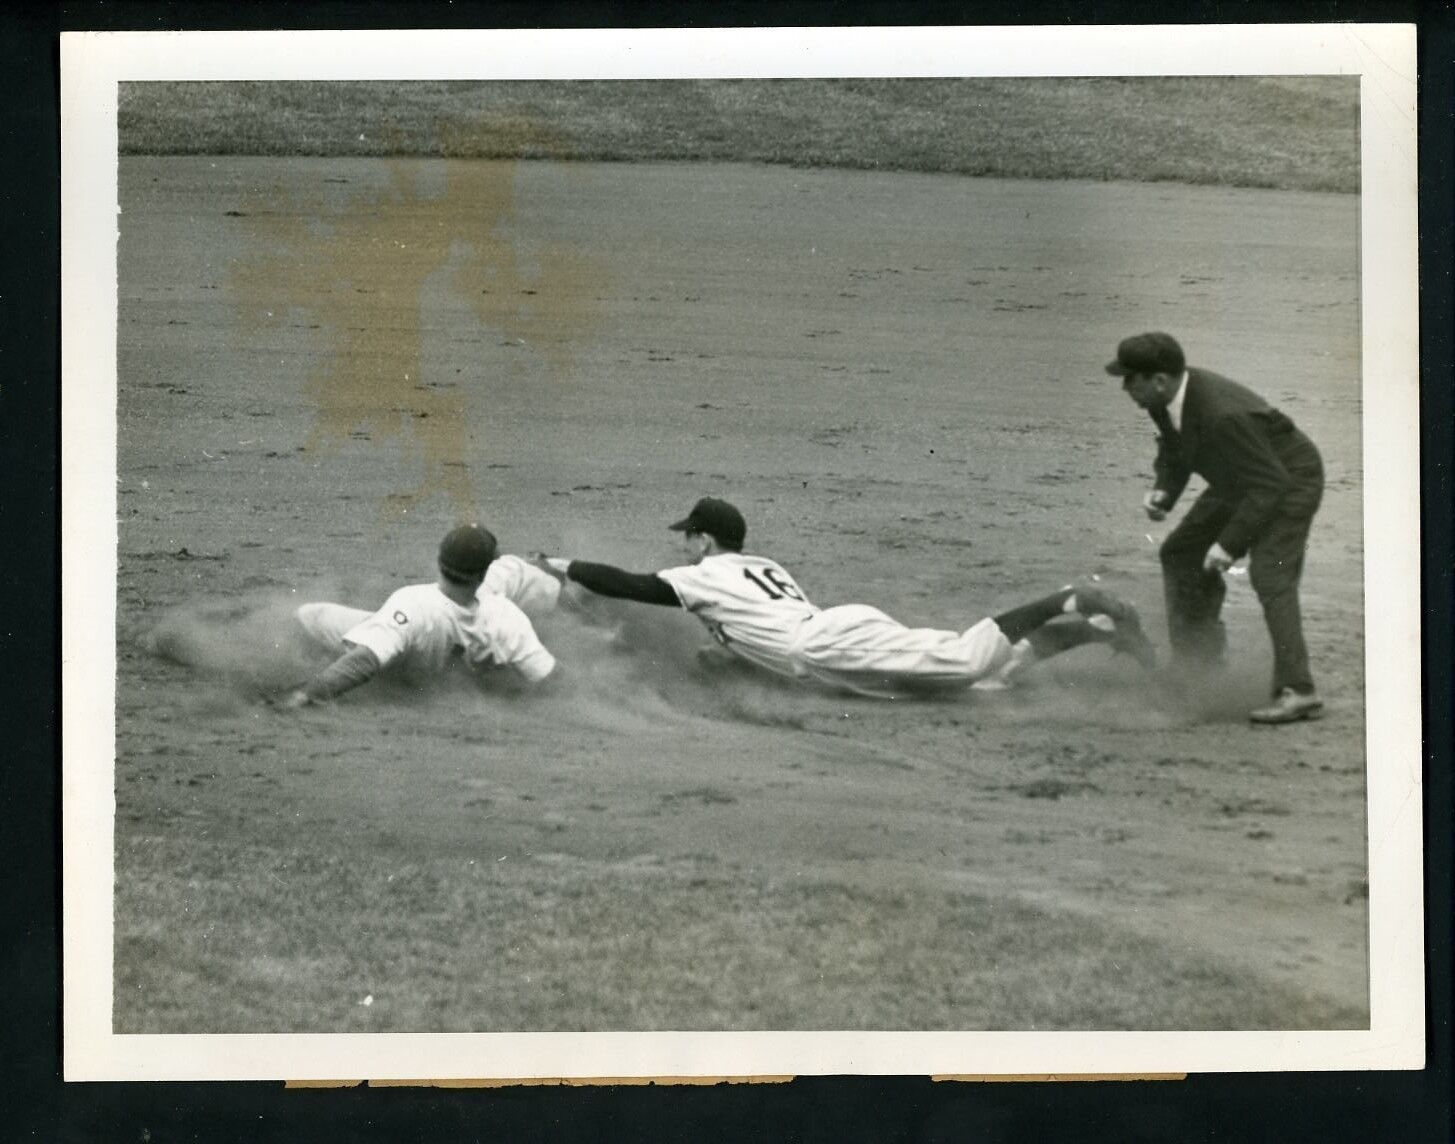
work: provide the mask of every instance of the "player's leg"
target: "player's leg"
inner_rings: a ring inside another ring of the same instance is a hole
[[[1116,624],[1104,615],[1095,616],[1095,620],[1073,615],[1067,615],[1047,622],[1013,644],[1011,657],[993,673],[973,683],[975,689],[988,691],[1003,690],[1013,685],[1014,678],[1030,665],[1090,643],[1112,644],[1117,638]]]
[[[1068,615],[1049,622],[1025,637],[1037,660],[1049,658],[1089,643],[1111,643],[1116,637],[1117,624],[1104,614],[1098,614],[1092,619],[1077,615]]]
[[[304,604],[294,613],[304,632],[312,642],[331,653],[338,654],[344,650],[344,635],[371,616],[370,612],[333,603],[321,602]]]
[[[1059,611],[1022,634],[1017,618],[985,618],[959,634],[931,629],[903,629],[894,640],[892,662],[886,661],[904,691],[918,691],[968,685],[981,690],[998,690],[1010,685],[1012,677],[1029,665],[1092,642],[1116,646],[1133,635],[1145,645],[1135,609],[1101,589],[1079,588],[1054,594],[1027,607],[1064,609],[1069,602],[1076,612]],[[1140,649],[1130,643],[1120,649],[1137,654]],[[1149,645],[1145,646],[1146,656],[1154,658]]]
[[[961,637],[958,633],[909,628],[876,608],[865,605],[842,605],[826,609],[800,623],[786,654],[796,673],[833,688],[884,699],[912,693],[938,683],[942,685],[963,681],[964,672],[957,663],[947,662],[937,669],[927,658],[936,647],[948,647]],[[1002,638],[997,651],[1001,663],[1010,653],[1010,644]]]
[[[1013,676],[1029,665],[1089,643],[1107,644],[1114,650],[1131,656],[1148,671],[1156,666],[1156,653],[1144,632],[1136,608],[1094,582],[1072,585],[1048,596],[997,615],[992,622],[1012,641],[1013,655],[991,677],[976,684],[979,689],[1000,689],[1009,685]],[[968,639],[976,628],[964,634]]]
[[[1206,491],[1162,543],[1159,553],[1162,567],[1169,637],[1174,658],[1194,666],[1220,663],[1226,647],[1226,634],[1219,614],[1227,590],[1222,575],[1204,570],[1202,560],[1231,517],[1232,507]]]
[[[1089,642],[1113,642],[1131,626],[1141,636],[1135,610],[1101,588],[1070,587],[994,618],[986,618],[962,632],[907,627],[877,609],[859,604],[831,608],[804,622],[789,652],[798,671],[825,683],[865,694],[885,696],[931,692],[966,686],[1004,687],[1007,676],[1026,664]]]
[[[825,610],[802,623],[789,650],[790,659],[799,673],[832,687],[874,697],[887,698],[932,694],[965,687],[991,678],[1027,648],[1014,646],[994,620],[985,619],[964,632],[908,627],[879,610],[865,605],[845,605]]]

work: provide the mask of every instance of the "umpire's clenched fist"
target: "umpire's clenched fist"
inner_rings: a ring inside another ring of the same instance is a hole
[[[1166,518],[1168,506],[1168,497],[1164,491],[1157,489],[1152,489],[1144,496],[1142,503],[1144,510],[1149,518],[1154,521],[1161,521]]]

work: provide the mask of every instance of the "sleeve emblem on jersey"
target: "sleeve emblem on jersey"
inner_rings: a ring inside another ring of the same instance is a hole
[[[402,626],[408,624],[408,617],[403,611],[397,610],[393,613],[392,620],[398,625]]]

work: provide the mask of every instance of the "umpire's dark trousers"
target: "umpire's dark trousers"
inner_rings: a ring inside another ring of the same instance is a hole
[[[1261,604],[1274,651],[1272,691],[1275,696],[1286,686],[1304,694],[1314,689],[1302,627],[1298,592],[1311,523],[1323,495],[1323,469],[1317,450],[1310,444],[1293,456],[1283,458],[1297,486],[1253,543],[1249,552],[1249,578]],[[1236,506],[1210,489],[1202,494],[1160,548],[1170,643],[1176,659],[1204,663],[1221,661],[1227,637],[1219,615],[1227,589],[1222,574],[1202,570],[1203,558],[1232,516]]]

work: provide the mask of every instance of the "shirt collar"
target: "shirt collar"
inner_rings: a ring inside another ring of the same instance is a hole
[[[1185,369],[1180,377],[1177,390],[1167,407],[1168,414],[1172,424],[1176,430],[1181,431],[1182,411],[1187,389],[1189,374]]]

